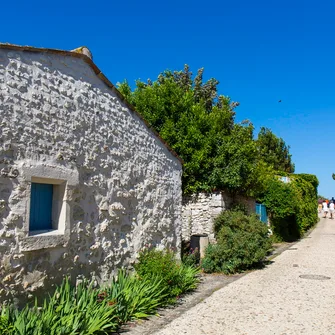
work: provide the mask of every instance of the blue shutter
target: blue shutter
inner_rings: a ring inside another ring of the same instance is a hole
[[[47,230],[52,229],[52,205],[53,189],[53,185],[49,184],[32,183],[31,188],[30,213],[30,231],[39,230]]]
[[[265,205],[257,203],[256,204],[256,214],[258,214],[260,219],[260,221],[265,222],[263,223],[267,223],[268,219],[267,217],[267,213]]]

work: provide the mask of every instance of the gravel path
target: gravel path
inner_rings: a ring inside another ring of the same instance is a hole
[[[223,287],[204,300],[188,310],[158,331],[153,334],[158,335],[187,334],[192,335],[208,335],[212,334],[229,335],[248,335],[255,334],[259,335],[276,334],[305,334],[309,335],[318,334],[335,334],[335,220],[321,219],[318,225],[307,238],[295,244],[275,258],[267,268],[249,273]]]

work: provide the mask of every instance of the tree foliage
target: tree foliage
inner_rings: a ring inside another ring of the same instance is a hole
[[[184,160],[183,175],[183,189],[185,193],[190,193],[220,189],[227,189],[233,192],[247,193],[257,185],[255,176],[258,162],[257,157],[257,147],[253,137],[253,125],[248,121],[240,123],[235,123],[235,108],[239,105],[227,97],[219,94],[217,89],[219,82],[213,78],[203,82],[203,69],[199,69],[194,79],[189,68],[186,64],[183,71],[165,71],[159,75],[156,81],[145,83],[141,81],[136,81],[136,87],[133,92],[126,81],[118,85],[119,90],[160,135],[178,154]]]
[[[277,233],[287,239],[287,236],[298,236],[315,222],[314,199],[318,183],[316,176],[302,175],[293,178],[290,184],[281,183],[278,176],[294,173],[294,166],[289,149],[284,140],[276,136],[270,129],[262,127],[255,141],[254,136],[254,127],[250,121],[235,123],[235,109],[239,104],[228,97],[218,94],[218,81],[214,78],[203,81],[204,68],[200,68],[194,77],[187,64],[182,71],[163,71],[155,81],[137,81],[134,91],[126,81],[118,85],[119,90],[127,99],[184,161],[182,186],[184,193],[195,193],[203,191],[228,190],[232,194],[238,193],[253,196],[259,201],[263,200],[277,226]],[[303,196],[307,197],[309,204],[303,204]]]
[[[155,81],[137,81],[134,91],[126,81],[117,86],[125,97],[184,161],[182,186],[184,193],[195,193],[203,191],[227,190],[233,195],[237,193],[252,196],[266,205],[276,234],[282,239],[295,239],[316,222],[316,205],[318,180],[315,176],[304,174],[297,176],[292,175],[295,169],[290,152],[290,148],[283,139],[278,137],[268,128],[262,127],[255,141],[254,136],[254,127],[250,121],[235,123],[235,110],[239,103],[231,101],[229,97],[218,94],[218,81],[214,78],[203,81],[204,68],[200,68],[194,77],[187,64],[182,71],[163,71]],[[279,180],[279,176],[290,176],[292,183],[286,184]]]
[[[277,171],[287,173],[293,173],[295,169],[294,165],[291,159],[291,155],[289,152],[290,147],[286,145],[285,141],[281,138],[278,138],[269,128],[262,127],[258,135],[257,143],[261,159],[269,165],[273,167]]]

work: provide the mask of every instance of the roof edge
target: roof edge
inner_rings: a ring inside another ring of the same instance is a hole
[[[7,49],[21,51],[25,51],[37,53],[47,53],[56,54],[64,56],[68,56],[82,59],[90,66],[99,79],[103,81],[120,99],[129,109],[131,111],[142,120],[149,130],[157,137],[173,156],[175,156],[180,162],[182,164],[184,163],[183,159],[179,156],[159,134],[144,118],[136,109],[133,105],[129,103],[121,93],[109,80],[95,64],[91,58],[84,54],[76,51],[69,51],[57,49],[44,48],[40,48],[36,47],[15,45],[14,44],[0,43],[0,49]]]

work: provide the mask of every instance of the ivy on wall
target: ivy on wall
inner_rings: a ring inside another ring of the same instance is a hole
[[[282,182],[278,177],[270,180],[267,186],[267,189],[261,200],[265,205],[268,211],[273,231],[277,238],[284,241],[292,241],[298,239],[310,228],[318,221],[317,208],[318,198],[317,194],[318,180],[316,176],[308,174],[295,174],[289,175],[290,182],[286,183]]]

